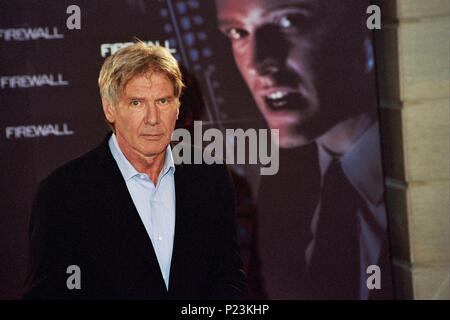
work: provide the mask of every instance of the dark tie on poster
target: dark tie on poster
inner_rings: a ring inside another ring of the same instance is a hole
[[[321,206],[314,250],[309,268],[309,281],[311,281],[311,291],[316,293],[315,297],[322,299],[359,299],[360,271],[359,236],[357,221],[357,211],[365,206],[359,195],[347,179],[338,160],[334,159],[324,176],[321,198]]]

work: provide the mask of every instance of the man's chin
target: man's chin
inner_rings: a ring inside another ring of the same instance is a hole
[[[141,154],[145,156],[146,157],[152,157],[165,152],[167,145],[163,146],[162,144],[161,146],[157,145],[159,146],[147,147],[141,149]]]

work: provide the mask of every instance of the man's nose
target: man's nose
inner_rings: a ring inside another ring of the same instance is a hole
[[[262,27],[255,31],[254,35],[252,51],[252,56],[250,64],[250,72],[263,76],[269,76],[279,72],[285,62],[288,48],[281,34],[277,31],[276,27],[270,25]]]
[[[160,117],[160,112],[157,106],[150,104],[147,108],[144,120],[146,124],[152,125],[156,125],[159,123]]]

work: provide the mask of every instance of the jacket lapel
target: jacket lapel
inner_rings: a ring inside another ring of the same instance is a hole
[[[100,158],[99,164],[103,171],[104,189],[106,195],[105,200],[105,207],[109,212],[114,213],[118,228],[121,230],[121,234],[135,251],[138,259],[142,259],[144,263],[148,268],[147,272],[153,279],[157,279],[156,284],[161,293],[167,293],[167,291],[158,262],[151,240],[148,235],[131,197],[125,182],[119,169],[109,149],[108,143],[109,135],[98,149]]]
[[[175,177],[176,207],[176,211],[175,232],[173,250],[170,274],[169,291],[170,292],[176,291],[177,286],[180,280],[179,279],[180,271],[182,270],[184,261],[187,257],[183,257],[184,248],[186,244],[186,238],[189,237],[188,230],[189,232],[189,214],[192,210],[189,210],[189,183],[186,171],[188,169],[185,164],[177,164],[174,177]]]

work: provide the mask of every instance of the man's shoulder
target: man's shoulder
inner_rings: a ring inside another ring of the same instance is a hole
[[[44,179],[42,180],[41,184],[53,184],[62,185],[71,183],[75,183],[78,181],[82,181],[96,173],[103,168],[108,165],[108,152],[110,152],[106,141],[104,141],[98,146],[88,151],[75,159],[69,161],[57,168]]]

